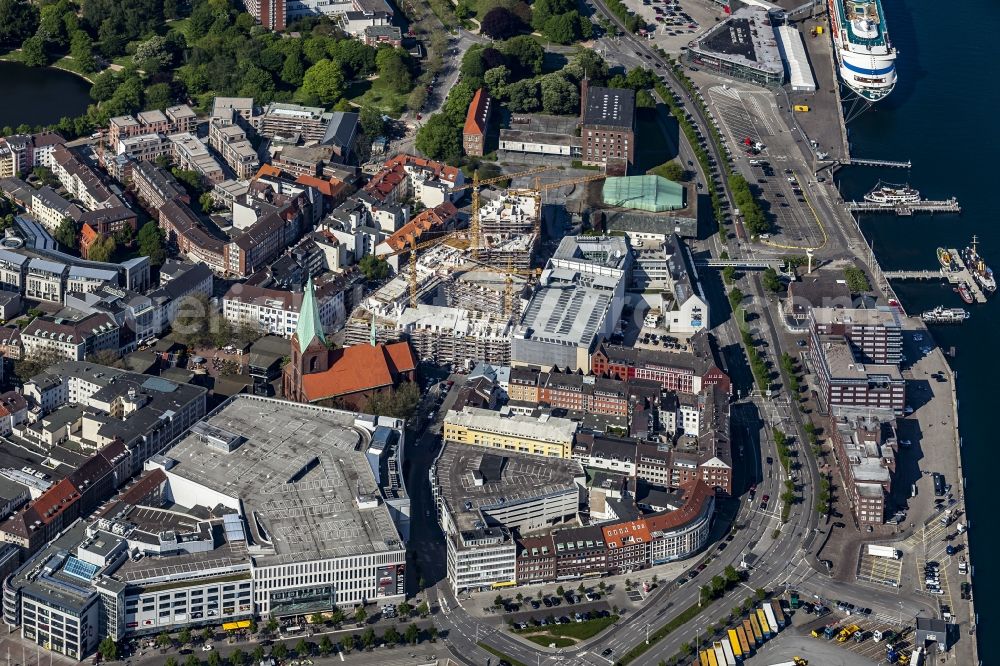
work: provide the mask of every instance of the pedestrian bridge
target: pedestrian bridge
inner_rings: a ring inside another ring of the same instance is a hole
[[[772,268],[778,270],[784,267],[785,262],[779,259],[761,260],[743,260],[701,259],[695,261],[695,267],[720,268],[724,268],[729,267],[747,270],[764,270],[768,268]]]

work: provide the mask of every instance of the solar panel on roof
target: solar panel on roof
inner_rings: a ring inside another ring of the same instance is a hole
[[[97,565],[85,562],[73,556],[69,556],[63,570],[65,574],[87,581],[91,581],[99,569]]]

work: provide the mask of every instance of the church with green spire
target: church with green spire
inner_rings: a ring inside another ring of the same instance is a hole
[[[295,332],[291,341],[290,361],[283,370],[283,395],[288,400],[311,403],[334,401],[346,407],[362,410],[372,394],[395,389],[402,382],[415,381],[418,359],[407,341],[386,344],[377,342],[375,322],[373,317],[370,343],[340,349],[329,349],[320,315],[313,282],[311,277],[305,288]]]

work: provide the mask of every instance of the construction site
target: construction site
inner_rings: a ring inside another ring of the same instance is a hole
[[[483,361],[495,364],[510,363],[511,338],[540,274],[536,254],[541,236],[542,195],[547,191],[605,178],[601,174],[543,184],[536,180],[534,189],[504,189],[482,195],[479,188],[546,171],[545,167],[497,179],[475,180],[465,187],[473,191],[469,229],[425,233],[387,256],[398,258],[399,273],[353,310],[346,326],[346,345],[367,343],[374,327],[378,341],[408,339],[422,359],[461,365]]]

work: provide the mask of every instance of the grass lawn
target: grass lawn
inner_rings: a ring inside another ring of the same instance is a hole
[[[64,57],[52,63],[51,66],[74,72],[81,76],[89,79],[97,75],[97,72],[88,73],[81,70],[77,62],[77,61],[65,55]]]
[[[364,106],[368,105],[373,106],[394,117],[401,115],[405,110],[408,93],[400,93],[378,79],[359,81],[351,83],[345,92],[345,98],[359,105]]]
[[[679,167],[682,174],[684,171],[683,167],[677,159],[672,159],[647,171],[648,174],[655,175],[677,182],[681,182],[677,178],[677,171]]]
[[[619,619],[617,615],[612,615],[607,617],[603,617],[578,623],[574,623],[557,625],[548,628],[548,632],[555,636],[568,637],[583,640],[590,638],[603,631]]]
[[[169,29],[183,34],[187,38],[191,19],[187,18],[168,21],[166,24]]]
[[[576,643],[571,639],[559,637],[551,637],[542,633],[541,635],[536,635],[526,636],[527,639],[544,647],[548,647],[553,644],[556,648],[570,647]]]
[[[478,642],[478,646],[488,652],[511,664],[511,666],[527,666],[524,663],[482,642]]]

